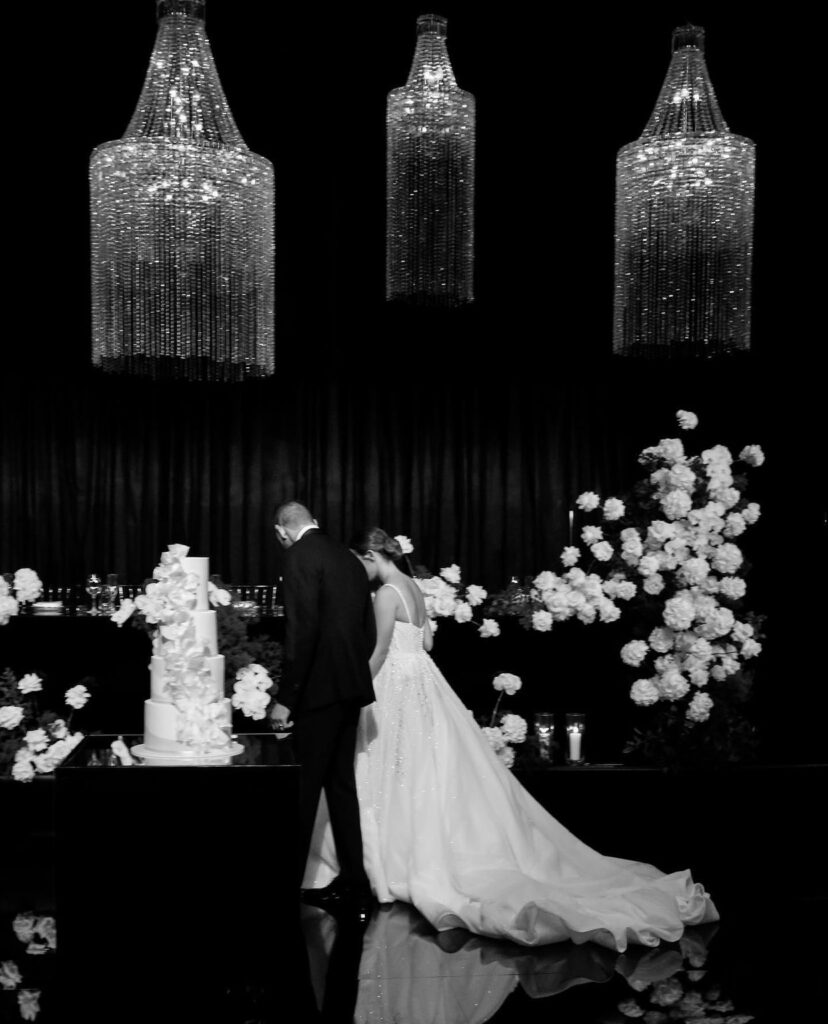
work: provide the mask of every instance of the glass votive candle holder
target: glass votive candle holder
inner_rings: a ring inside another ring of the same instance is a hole
[[[568,764],[576,765],[584,763],[583,750],[583,735],[585,724],[585,715],[581,713],[566,713],[567,755],[566,759]]]
[[[538,739],[539,751],[540,755],[545,759],[551,759],[551,749],[554,732],[554,713],[544,712],[535,713],[534,720],[534,725],[535,733]]]

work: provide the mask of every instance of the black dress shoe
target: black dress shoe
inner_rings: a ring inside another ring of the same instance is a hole
[[[335,878],[330,884],[324,887],[313,889],[300,889],[300,899],[303,903],[319,907],[326,910],[330,910],[341,905],[346,896],[346,887]]]

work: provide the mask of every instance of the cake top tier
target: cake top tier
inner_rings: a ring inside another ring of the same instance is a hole
[[[197,599],[195,610],[200,611],[210,610],[208,595],[209,557],[183,557],[181,562],[187,573],[195,575],[198,579]]]

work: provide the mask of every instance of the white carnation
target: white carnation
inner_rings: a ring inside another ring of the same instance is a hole
[[[603,539],[603,532],[601,526],[596,526],[588,525],[583,528],[581,532],[581,539],[585,545],[589,546]]]
[[[633,640],[624,645],[621,650],[621,660],[626,664],[637,668],[645,659],[649,651],[647,643],[641,640]]]
[[[15,759],[12,769],[12,776],[15,781],[26,782],[31,781],[36,774],[33,762],[27,758]]]
[[[503,691],[508,695],[512,695],[518,691],[522,686],[522,680],[517,676],[510,673],[501,673],[493,679],[492,684],[495,690]]]
[[[626,510],[624,502],[616,498],[609,498],[604,502],[603,509],[603,515],[605,520],[610,521],[614,521],[622,518],[625,514]]]
[[[754,636],[754,627],[748,623],[742,622],[734,622],[732,629],[732,638],[738,643],[743,643]]]
[[[660,573],[656,573],[644,579],[642,586],[644,591],[651,596],[655,596],[659,594],[664,590],[665,584],[664,578]]]
[[[637,567],[639,574],[645,577],[655,574],[660,569],[660,560],[654,555],[645,555],[640,560]]]
[[[6,625],[11,617],[17,615],[19,608],[18,603],[13,597],[0,595],[0,626]]]
[[[0,707],[0,728],[8,729],[10,730],[16,728],[22,720],[24,715],[23,708],[16,705],[5,705]]]
[[[692,501],[689,494],[685,491],[676,489],[670,491],[662,497],[660,504],[665,515],[670,520],[676,520],[685,517],[692,507]]]
[[[593,492],[587,491],[578,496],[576,500],[576,504],[583,512],[590,512],[596,509],[600,504],[600,499],[599,495]]]
[[[65,692],[65,703],[69,706],[75,709],[80,709],[87,703],[91,695],[88,689],[84,686],[79,684],[69,689]]]
[[[678,464],[669,471],[667,482],[670,488],[688,492],[692,491],[696,481],[696,476],[690,467],[685,464]]]
[[[34,673],[29,673],[20,678],[17,685],[20,693],[25,694],[42,691],[42,679]]]
[[[495,620],[488,618],[484,618],[478,630],[479,637],[485,638],[496,637],[500,635],[501,631],[499,624]]]
[[[701,457],[704,464],[709,467],[721,466],[722,465],[729,466],[732,462],[732,456],[728,448],[722,445],[716,445],[711,448],[703,451]]]
[[[473,584],[466,587],[466,599],[469,605],[473,607],[480,606],[488,595],[486,590],[482,587]]]
[[[693,430],[698,424],[698,418],[696,414],[692,412],[684,410],[679,410],[676,414],[677,421],[681,429],[686,430]]]
[[[727,537],[737,537],[744,533],[747,527],[747,523],[742,514],[738,513],[730,513],[726,516],[724,534]]]
[[[401,535],[396,535],[394,539],[399,543],[403,555],[410,555],[414,550],[412,541],[407,536]]]
[[[532,619],[532,626],[534,630],[542,632],[551,631],[553,623],[553,616],[549,611],[541,610],[533,612]]]
[[[466,602],[458,602],[454,611],[454,617],[457,622],[467,622],[471,620],[473,616],[472,606]]]
[[[761,508],[758,503],[752,502],[747,505],[742,511],[741,513],[746,523],[749,525],[756,523],[760,517],[761,512]]]
[[[36,572],[27,568],[21,568],[14,574],[13,587],[17,601],[23,603],[28,603],[37,599],[42,593],[42,584]]]
[[[601,622],[606,623],[617,621],[621,615],[621,611],[612,601],[605,598],[598,598],[596,606]]]
[[[49,744],[49,738],[47,732],[41,727],[36,729],[27,731],[24,737],[24,741],[31,752],[36,753],[43,751]]]
[[[669,701],[674,701],[679,699],[686,695],[690,689],[690,684],[677,668],[671,668],[663,673],[657,683],[659,691]]]
[[[746,659],[758,656],[762,650],[762,645],[754,639],[747,639],[742,645],[740,654]]]
[[[569,567],[574,566],[580,558],[581,552],[576,546],[566,546],[563,550],[561,556],[561,561],[565,567]]]
[[[461,570],[459,566],[453,563],[451,566],[445,567],[440,569],[440,576],[449,583],[456,585],[460,583],[461,577]]]
[[[664,654],[674,649],[675,641],[675,633],[670,629],[662,627],[657,627],[651,631],[648,638],[648,642],[651,648],[658,653]]]

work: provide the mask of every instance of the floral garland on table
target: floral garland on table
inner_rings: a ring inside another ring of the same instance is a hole
[[[110,617],[120,627],[137,611],[148,625],[153,627],[153,654],[164,658],[165,688],[177,711],[177,740],[183,744],[205,749],[219,748],[228,744],[230,739],[224,726],[222,702],[214,697],[210,668],[206,662],[210,652],[197,638],[193,613],[196,607],[199,577],[188,571],[182,562],[189,550],[186,545],[172,544],[161,554],[160,563],[153,571],[154,582],[147,584],[145,591],[134,599],[125,599]],[[208,598],[213,607],[230,603],[230,594],[208,581]]]
[[[599,571],[586,572],[576,565],[583,555],[578,545],[564,547],[561,557],[566,573],[541,572],[516,600],[509,592],[494,597],[491,610],[516,616],[525,628],[545,632],[559,622],[575,617],[583,623],[616,621],[621,615],[620,601],[636,612],[635,637],[620,649],[623,664],[640,670],[629,692],[634,704],[657,711],[648,727],[636,728],[624,751],[647,760],[675,764],[688,757],[737,761],[755,745],[755,731],[739,711],[749,694],[753,678],[743,665],[761,653],[761,617],[741,609],[746,592],[744,556],[735,540],[760,519],[760,506],[745,499],[746,469],[763,465],[764,455],[759,445],[746,445],[735,460],[727,447],[717,444],[694,456],[686,453],[681,438],[667,438],[641,452],[638,461],[650,471],[626,501],[585,491],[576,501],[583,513],[600,512],[604,525],[584,525],[579,538]],[[676,416],[681,430],[693,430],[699,422],[695,414],[681,409]],[[698,726],[709,721],[707,731],[698,732]],[[734,474],[734,463],[740,463],[744,470]]]

